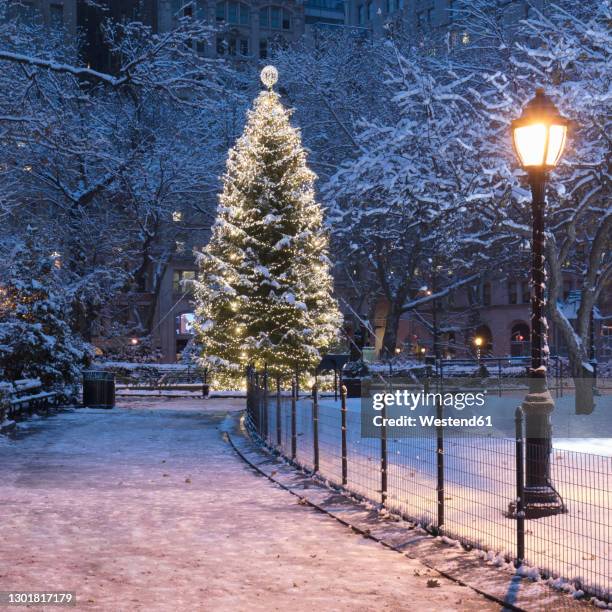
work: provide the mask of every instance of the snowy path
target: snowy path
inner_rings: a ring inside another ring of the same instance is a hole
[[[441,578],[416,561],[405,558],[351,532],[329,518],[296,503],[296,499],[246,467],[223,440],[219,428],[226,410],[240,408],[241,400],[213,400],[206,402],[185,400],[157,401],[142,400],[125,404],[131,408],[108,411],[80,410],[28,423],[12,441],[0,437],[0,528],[3,536],[0,551],[0,590],[76,590],[79,609],[112,611],[279,610],[492,610],[498,607],[469,590]],[[437,578],[441,588],[427,588],[428,578]]]

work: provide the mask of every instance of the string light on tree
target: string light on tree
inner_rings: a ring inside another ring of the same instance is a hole
[[[315,175],[308,167],[299,131],[290,125],[290,112],[285,109],[273,87],[278,80],[278,71],[272,66],[266,66],[259,75],[266,89],[259,94],[248,117],[243,135],[229,153],[217,219],[213,227],[211,240],[200,256],[201,275],[196,287],[196,331],[203,348],[203,362],[208,368],[230,370],[242,375],[247,365],[266,364],[271,374],[285,374],[315,366],[321,358],[321,353],[336,336],[341,320],[337,304],[333,298],[327,238],[323,223],[323,213],[314,196]]]

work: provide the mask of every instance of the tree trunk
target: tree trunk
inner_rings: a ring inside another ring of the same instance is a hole
[[[394,356],[397,342],[397,336],[400,318],[402,313],[400,305],[393,303],[390,305],[385,318],[385,328],[381,351],[381,357],[384,359],[390,359]]]
[[[593,393],[594,379],[594,372],[589,362],[586,350],[587,342],[574,331],[571,324],[559,310],[556,305],[550,304],[550,311],[553,319],[567,347],[570,373],[574,381],[576,391],[575,408],[576,414],[592,414],[594,407],[594,397]]]

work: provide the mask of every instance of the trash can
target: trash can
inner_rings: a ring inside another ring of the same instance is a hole
[[[90,370],[83,372],[83,405],[86,407],[110,409],[114,407],[115,401],[115,376],[112,372]]]

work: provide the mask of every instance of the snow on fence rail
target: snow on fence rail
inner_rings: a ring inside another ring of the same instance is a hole
[[[480,437],[439,439],[435,432],[399,439],[361,438],[360,400],[337,401],[327,398],[299,397],[296,392],[289,395],[268,389],[265,376],[252,372],[247,380],[247,426],[250,432],[289,460],[329,481],[422,525],[432,533],[459,540],[466,546],[481,549],[502,560],[524,566],[520,572],[557,579],[557,585],[567,581],[577,589],[610,602],[612,586],[612,457],[555,448],[551,458],[552,478],[568,509],[567,513],[534,519],[517,520],[508,511],[510,503],[517,501],[517,470],[524,470],[524,460],[517,462],[517,447],[522,457],[525,442],[522,434],[515,439]]]

